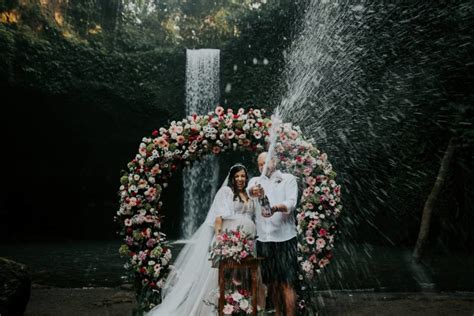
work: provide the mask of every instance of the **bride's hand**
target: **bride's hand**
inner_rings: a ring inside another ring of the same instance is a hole
[[[221,216],[220,216],[215,219],[215,223],[214,228],[216,236],[217,235],[221,233],[222,229],[222,224],[223,220]]]

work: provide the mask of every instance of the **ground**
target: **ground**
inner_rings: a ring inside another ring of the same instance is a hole
[[[404,315],[474,315],[474,293],[360,293],[356,292],[348,293],[332,293],[324,292],[319,294],[319,300],[321,304],[320,315]],[[98,315],[132,315],[135,304],[133,292],[125,288],[54,288],[35,285],[32,290],[31,298],[25,316],[64,316],[85,315],[89,316]]]

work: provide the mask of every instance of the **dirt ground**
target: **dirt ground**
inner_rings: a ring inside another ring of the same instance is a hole
[[[354,293],[319,293],[318,301],[320,302],[319,313],[314,315],[445,315],[474,315],[474,293]],[[79,315],[89,316],[98,315],[132,315],[135,304],[133,292],[119,288],[83,288],[77,289],[65,288],[34,287],[25,316],[62,316],[66,315],[70,316]]]

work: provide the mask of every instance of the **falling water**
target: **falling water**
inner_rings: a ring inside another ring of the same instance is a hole
[[[395,252],[395,247],[412,239],[420,224],[413,218],[419,218],[420,207],[436,176],[440,163],[432,158],[428,164],[426,157],[437,155],[445,146],[434,140],[421,144],[421,139],[453,126],[459,130],[462,119],[457,120],[445,103],[459,102],[459,109],[468,106],[448,93],[455,86],[446,72],[446,68],[460,76],[466,71],[458,60],[469,55],[466,49],[470,44],[468,12],[474,10],[466,1],[451,5],[414,3],[398,5],[388,3],[364,2],[355,5],[342,1],[308,1],[299,32],[286,54],[286,68],[285,72],[286,92],[278,108],[284,121],[299,124],[306,136],[315,139],[316,145],[328,154],[344,187],[344,229],[338,239],[346,242],[335,249],[339,255],[321,277],[322,283],[343,289],[352,287],[347,277],[342,277],[344,269],[359,266],[353,259],[354,250],[367,263],[385,252],[369,244],[350,244],[350,240],[368,241],[381,244]],[[410,270],[405,282],[424,291],[427,283],[431,289],[434,285],[430,275],[420,267],[405,262],[407,257],[405,253],[392,261],[399,271]],[[387,286],[377,278],[377,266],[358,267],[362,279],[371,280],[380,288]],[[447,139],[439,139],[443,143],[447,143]],[[442,25],[451,25],[450,30]]]
[[[216,49],[201,49],[197,50],[187,50],[186,81],[186,114],[206,114],[210,111],[213,111],[219,100],[219,89],[220,51]],[[214,156],[208,156],[201,161],[196,163],[190,168],[186,168],[183,173],[184,197],[184,215],[181,229],[183,238],[189,238],[195,231],[205,218],[206,215],[216,191],[218,179],[218,164]]]
[[[363,24],[361,16],[352,21],[362,6],[343,6],[337,2],[321,1],[310,1],[305,13],[300,34],[293,43],[286,59],[286,72],[287,92],[279,107],[283,119],[287,121],[311,123],[307,130],[322,132],[324,118],[334,113],[340,107],[344,105],[347,93],[343,90],[346,86],[357,82],[357,78],[361,70],[354,67],[357,54],[359,50],[355,43],[355,39],[359,37],[352,23]]]
[[[280,115],[278,107],[275,112],[271,117],[272,123],[272,125],[269,131],[269,141],[268,150],[264,164],[264,165],[262,169],[261,176],[266,175],[267,171],[270,161],[274,155],[274,150],[278,136],[277,132],[280,127],[281,127],[282,121]]]

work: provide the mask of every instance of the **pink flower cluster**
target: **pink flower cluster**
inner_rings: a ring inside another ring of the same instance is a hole
[[[243,313],[248,314],[252,314],[253,310],[251,303],[251,296],[249,291],[242,289],[238,289],[233,292],[229,290],[225,295],[225,299],[226,303],[223,309],[224,315],[241,314]]]
[[[253,109],[235,111],[218,106],[214,111],[204,115],[193,114],[182,120],[172,122],[168,128],[160,128],[152,132],[150,137],[144,137],[139,145],[137,154],[127,165],[128,170],[123,172],[119,191],[120,205],[116,218],[120,226],[124,242],[118,251],[129,259],[125,266],[128,270],[134,273],[134,277],[139,279],[143,286],[141,293],[151,291],[156,294],[141,296],[147,298],[143,304],[149,309],[159,301],[161,288],[168,273],[171,253],[167,245],[166,237],[161,231],[161,217],[162,203],[160,199],[162,190],[167,187],[169,179],[176,170],[190,164],[195,160],[207,154],[217,154],[230,150],[262,151],[268,138],[268,128],[271,124],[271,120],[265,116],[265,110]],[[248,254],[242,251],[239,255],[244,259]]]
[[[210,258],[215,266],[221,261],[224,260],[233,260],[239,262],[243,259],[254,256],[254,239],[250,237],[247,233],[242,230],[241,227],[237,227],[237,229],[231,230],[227,230],[217,235],[211,247]]]
[[[290,173],[302,179],[302,195],[297,212],[298,249],[299,254],[298,258],[301,272],[299,276],[300,280],[313,278],[316,272],[328,264],[332,258],[332,250],[334,246],[334,238],[337,231],[337,220],[342,210],[341,197],[341,187],[335,181],[336,176],[326,154],[321,152],[310,142],[304,139],[299,128],[290,124],[284,124],[280,132],[279,141],[275,148],[279,159],[280,167]]]
[[[218,154],[230,149],[236,150],[240,146],[254,151],[263,149],[265,138],[268,134],[268,127],[271,123],[270,119],[265,117],[265,113],[263,110],[253,109],[246,111],[241,108],[235,114],[232,109],[225,110],[219,105],[214,112],[211,112],[206,115],[191,115],[180,121],[173,121],[168,129],[161,128],[153,133],[154,139],[147,139],[145,138],[140,148],[144,148],[140,154],[148,156],[152,155],[155,149],[158,156],[163,156],[163,161],[181,160],[192,161],[206,153]],[[148,145],[153,143],[153,147]]]

